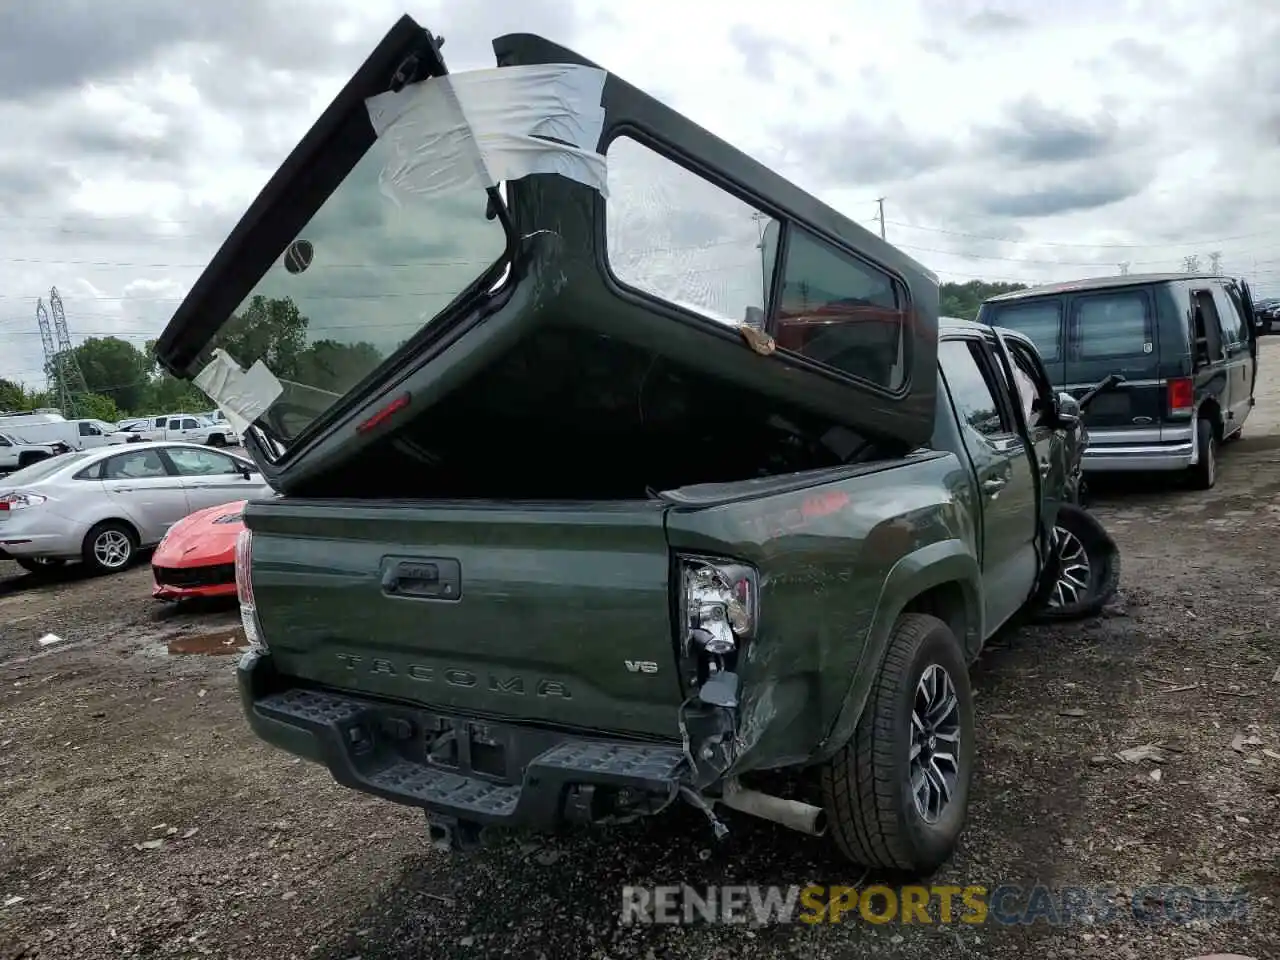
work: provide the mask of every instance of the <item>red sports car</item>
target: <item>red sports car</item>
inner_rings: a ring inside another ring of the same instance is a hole
[[[242,514],[246,501],[238,501],[194,512],[173,525],[154,553],[151,561],[154,581],[153,597],[161,600],[176,601],[200,597],[236,596],[235,551],[237,538],[243,526]]]

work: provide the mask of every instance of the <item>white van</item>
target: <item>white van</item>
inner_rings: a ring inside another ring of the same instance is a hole
[[[129,440],[130,434],[118,431],[114,425],[95,419],[77,419],[24,425],[14,431],[30,442],[38,444],[62,443],[77,451],[91,449],[108,445],[124,444]],[[8,421],[0,422],[8,429]]]
[[[54,412],[28,412],[0,416],[0,426],[7,431],[20,431],[30,426],[40,426],[55,423],[63,423],[67,422],[61,414]]]

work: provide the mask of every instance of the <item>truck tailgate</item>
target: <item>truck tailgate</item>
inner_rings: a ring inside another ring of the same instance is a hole
[[[574,505],[287,500],[250,503],[244,521],[253,534],[251,568],[261,633],[283,674],[331,688],[422,704],[448,711],[590,729],[607,720],[610,730],[646,736],[676,736],[681,691],[677,674],[668,589],[670,570],[662,504],[648,502]]]

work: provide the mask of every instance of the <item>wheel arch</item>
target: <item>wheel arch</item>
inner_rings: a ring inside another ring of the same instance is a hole
[[[1221,443],[1225,427],[1222,408],[1216,397],[1211,396],[1205,398],[1198,407],[1196,413],[1196,420],[1207,419],[1213,426],[1216,439]]]
[[[137,525],[132,521],[123,515],[111,514],[96,520],[88,525],[82,540],[87,541],[88,537],[98,528],[104,524],[115,523],[126,527],[132,534],[139,548],[143,546],[144,542]]]
[[[928,544],[902,557],[891,569],[883,584],[860,657],[841,707],[818,750],[819,758],[829,755],[841,746],[853,733],[864,709],[894,626],[901,615],[909,612],[924,613],[937,617],[950,627],[962,644],[966,661],[971,662],[978,656],[985,641],[985,631],[980,566],[970,547],[961,540],[953,539]]]

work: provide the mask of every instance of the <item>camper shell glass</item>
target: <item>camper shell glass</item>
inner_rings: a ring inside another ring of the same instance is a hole
[[[617,491],[627,470],[638,488],[731,479],[842,465],[852,457],[902,454],[929,440],[935,415],[938,279],[920,264],[678,113],[612,74],[604,74],[599,150],[608,182],[595,186],[569,175],[538,172],[511,178],[496,189],[433,199],[401,197],[402,209],[383,196],[388,161],[370,123],[366,99],[383,92],[410,52],[419,58],[412,83],[432,83],[446,72],[430,34],[406,17],[397,24],[268,184],[194,287],[156,345],[166,369],[192,379],[223,349],[240,369],[260,360],[275,378],[277,395],[253,416],[244,440],[276,488],[320,495],[414,468],[413,491],[481,490],[524,458],[538,464],[593,448],[600,476],[575,485],[582,491]],[[573,65],[600,70],[577,54],[537,36],[511,35],[493,41],[499,69]],[[567,495],[558,475],[542,486],[527,471],[529,495]]]

